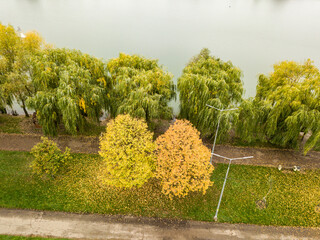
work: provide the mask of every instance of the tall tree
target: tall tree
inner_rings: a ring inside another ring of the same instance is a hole
[[[239,123],[241,124],[243,129],[250,128],[254,129],[255,135],[250,134],[244,134],[243,130],[238,129],[238,133],[243,139],[252,140],[257,139],[270,142],[279,146],[298,147],[301,139],[300,133],[306,134],[310,132],[311,136],[304,147],[305,154],[316,145],[320,143],[320,73],[311,60],[307,60],[303,65],[292,61],[285,61],[274,65],[274,71],[268,76],[264,75],[260,75],[255,99],[252,101],[251,106],[242,106],[241,112],[251,109],[248,115],[240,113]]]
[[[120,53],[119,57],[109,61],[107,65],[114,85],[114,89],[111,98],[112,102],[110,112],[112,116],[115,116],[122,113],[127,113],[134,117],[140,117],[146,119],[147,122],[154,118],[168,118],[172,116],[172,109],[167,105],[169,101],[175,97],[175,89],[172,80],[172,75],[159,66],[157,60],[150,60],[140,56],[134,55],[127,55],[123,53]]]
[[[7,105],[11,106],[13,100],[16,100],[24,111],[26,116],[30,116],[27,111],[25,102],[28,97],[33,95],[34,93],[30,78],[32,74],[30,62],[30,58],[39,51],[40,51],[44,43],[41,37],[35,32],[30,32],[26,33],[25,37],[21,38],[16,30],[11,26],[5,26],[0,24],[0,93],[2,105]]]
[[[18,52],[18,48],[20,40],[12,26],[5,26],[0,23],[0,107],[4,109],[7,105],[11,106],[14,97],[10,93],[10,88],[8,80],[8,75],[13,69],[13,65],[15,61],[16,56]]]
[[[199,55],[195,56],[187,65],[184,69],[182,75],[178,80],[178,88],[180,96],[180,116],[189,120],[200,130],[204,133],[213,134],[218,124],[219,111],[207,107],[206,104],[212,105],[217,108],[224,109],[237,105],[242,99],[243,88],[241,78],[241,72],[238,68],[233,66],[231,62],[224,62],[218,58],[211,56],[208,49],[202,49]],[[220,130],[219,133],[218,138],[227,132],[231,127],[231,123],[236,116],[236,112],[223,112],[221,116]]]
[[[32,60],[32,82],[36,92],[35,96],[28,99],[28,106],[36,110],[39,121],[43,128],[45,133],[51,135],[56,135],[58,125],[61,121],[68,132],[74,134],[83,127],[86,116],[98,122],[101,111],[106,103],[106,93],[111,88],[111,84],[107,76],[105,65],[101,60],[75,50],[61,49],[46,49],[35,56]]]

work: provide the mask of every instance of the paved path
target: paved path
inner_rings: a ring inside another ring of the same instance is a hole
[[[4,209],[0,209],[0,234],[14,235],[35,236],[44,236],[85,239],[112,239],[125,240],[129,239],[134,240],[180,240],[189,239],[200,240],[219,239],[223,240],[248,239],[257,239],[261,240],[266,239],[288,240],[295,239],[311,239],[315,240],[320,239],[320,228],[314,229],[306,228],[262,226],[239,224],[229,224],[171,220],[162,220],[150,218],[139,218],[127,216],[112,216],[89,214],[84,214],[86,215],[56,212]]]

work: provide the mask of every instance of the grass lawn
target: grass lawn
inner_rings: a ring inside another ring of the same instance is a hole
[[[193,193],[183,199],[176,199],[170,200],[162,194],[156,180],[151,180],[140,189],[122,190],[105,186],[100,183],[100,168],[102,164],[101,159],[98,155],[74,154],[74,160],[68,164],[69,171],[54,179],[48,178],[44,179],[33,176],[29,166],[32,159],[29,153],[21,152],[0,151],[0,207],[79,212],[110,214],[126,214],[130,215],[212,221],[215,212],[227,167],[227,164],[218,164],[212,176],[214,185],[208,189],[206,196],[199,193]],[[218,217],[220,222],[261,224],[266,225],[278,225],[320,227],[320,213],[317,213],[317,206],[320,206],[320,170],[315,170],[303,172],[281,172],[274,168],[239,165],[232,165]],[[256,201],[261,200],[266,196],[266,209],[257,209]]]
[[[22,120],[22,118],[17,116],[13,116],[4,114],[0,114],[0,133],[22,133],[22,131],[19,124]]]
[[[47,240],[45,239],[52,240],[69,240],[65,238],[52,238],[36,237],[32,237],[16,236],[4,235],[0,235],[0,240]]]

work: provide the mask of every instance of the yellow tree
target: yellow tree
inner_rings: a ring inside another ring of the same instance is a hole
[[[156,151],[157,155],[156,176],[160,181],[162,186],[162,192],[171,198],[175,196],[180,197],[186,196],[189,192],[198,191],[205,193],[209,186],[213,184],[210,179],[211,174],[214,169],[210,162],[210,150],[204,146],[200,137],[200,133],[193,127],[191,123],[186,120],[177,120],[167,131],[156,140]]]
[[[44,42],[38,33],[34,32],[30,32],[26,33],[25,37],[22,39],[11,25],[5,26],[0,24],[0,100],[0,105],[7,105],[11,106],[13,98],[16,100],[24,111],[26,116],[29,116],[26,107],[26,99],[34,94],[34,92],[31,81],[32,72],[30,60],[42,47]]]
[[[155,146],[153,140],[153,134],[148,130],[148,126],[144,120],[130,117],[130,115],[119,115],[107,125],[106,132],[100,139],[100,151],[99,153],[102,157],[105,163],[105,168],[103,180],[106,184],[118,187],[131,188],[135,186],[139,187],[143,185],[147,180],[153,176],[154,166],[154,153]]]

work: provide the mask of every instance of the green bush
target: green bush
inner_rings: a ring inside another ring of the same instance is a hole
[[[31,165],[34,174],[41,175],[48,175],[53,177],[62,171],[65,167],[65,163],[71,159],[70,150],[68,147],[63,154],[56,144],[52,141],[45,137],[40,138],[42,141],[34,146],[31,151],[31,154],[35,157]]]

